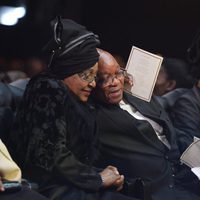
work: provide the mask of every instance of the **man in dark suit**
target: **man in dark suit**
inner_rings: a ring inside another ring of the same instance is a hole
[[[178,138],[178,143],[181,148],[181,151],[183,151],[193,142],[194,138],[195,137],[196,137],[200,138],[200,56],[199,52],[200,50],[200,46],[199,44],[200,40],[198,40],[193,44],[195,44],[195,48],[193,45],[193,51],[196,52],[195,55],[197,57],[193,57],[193,60],[189,61],[194,65],[191,65],[191,72],[195,78],[196,82],[195,82],[194,86],[177,99],[174,105],[171,109],[171,119],[172,117],[174,127],[175,127]],[[190,53],[191,49],[190,49],[188,57],[191,57]],[[200,34],[199,37],[200,39]]]
[[[182,152],[193,142],[194,138],[195,137],[196,137],[200,138],[200,79],[199,79],[192,89],[190,89],[184,94],[180,97],[178,99],[174,105],[171,110],[171,117],[173,121],[174,127],[175,127],[178,138],[178,143]]]
[[[98,75],[99,79],[94,94],[97,111],[97,119],[100,132],[101,152],[101,156],[98,163],[102,167],[110,163],[118,168],[121,173],[125,175],[133,185],[136,184],[142,186],[142,192],[136,196],[142,199],[155,200],[200,200],[200,195],[196,193],[200,188],[199,180],[194,176],[186,166],[180,164],[179,160],[180,154],[175,139],[175,132],[168,116],[153,96],[149,103],[139,99],[127,93],[123,93],[124,79],[124,72],[113,57],[105,51],[99,50],[100,57],[99,64]]]
[[[196,137],[200,138],[200,31],[198,30],[191,44],[187,50],[187,60],[190,65],[190,71],[191,73],[194,77],[196,81],[193,86],[194,87],[190,89],[177,99],[174,106],[171,109],[171,116],[178,138],[178,143],[181,147],[181,151],[183,151],[194,141],[194,137]]]

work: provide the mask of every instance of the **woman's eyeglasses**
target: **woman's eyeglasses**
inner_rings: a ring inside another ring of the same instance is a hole
[[[91,70],[86,70],[80,73],[78,73],[78,76],[83,80],[89,83],[93,82],[93,81],[97,82],[97,78],[96,74],[92,73]]]

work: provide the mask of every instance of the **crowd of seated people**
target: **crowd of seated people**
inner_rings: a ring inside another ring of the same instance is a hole
[[[98,38],[84,27],[72,21],[59,18],[52,23],[54,36],[44,48],[49,56],[49,62],[44,67],[43,63],[34,58],[27,61],[26,76],[17,81],[12,79],[9,74],[2,70],[5,76],[1,79],[0,88],[0,137],[10,150],[12,156],[23,172],[23,177],[38,185],[38,191],[34,192],[24,184],[21,189],[12,193],[6,192],[3,184],[6,180],[0,171],[0,199],[4,200],[19,199],[29,199],[74,200],[78,199],[91,200],[95,199],[112,200],[200,200],[199,181],[186,165],[180,163],[180,155],[193,141],[194,136],[200,137],[199,102],[200,75],[195,70],[196,81],[189,76],[189,68],[182,60],[165,57],[162,65],[151,101],[146,102],[130,95],[124,91],[124,85],[131,87],[134,82],[130,81],[124,70],[120,70],[120,66],[112,55],[100,49],[96,49],[99,42]],[[165,97],[178,88],[182,90],[176,93],[175,97]],[[161,101],[155,95],[164,97]],[[199,69],[197,64],[194,69]],[[166,110],[166,98],[168,106]]]
[[[40,72],[44,69],[45,65],[43,61],[38,57],[28,57],[30,58],[23,59],[9,58],[11,59],[0,58],[0,81],[6,83],[10,83],[20,79],[24,79],[33,77],[36,74]]]

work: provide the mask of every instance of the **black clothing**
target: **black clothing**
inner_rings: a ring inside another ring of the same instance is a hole
[[[176,102],[181,96],[182,95],[188,91],[190,90],[187,88],[178,88],[165,94],[161,96],[155,96],[157,100],[169,115],[170,115],[171,111],[172,109],[173,111],[173,107]]]
[[[175,104],[171,110],[171,117],[176,131],[178,143],[182,152],[193,142],[193,137],[195,136],[199,138],[200,138],[200,89],[195,86],[192,89],[188,90],[188,92],[183,95],[179,98],[178,99]]]
[[[103,196],[107,196],[106,192],[100,192],[102,181],[98,171],[102,171],[92,166],[92,163],[96,155],[96,140],[97,140],[95,120],[92,114],[93,110],[80,102],[71,94],[62,82],[45,74],[42,74],[32,79],[28,84],[23,98],[21,106],[17,115],[18,126],[12,136],[15,146],[13,157],[20,165],[24,173],[24,177],[39,184],[39,192],[53,200],[57,200],[68,199],[72,200],[93,199],[98,200]]]
[[[14,111],[16,111],[17,106],[18,108],[19,103],[21,100],[24,90],[23,88],[16,87],[10,84],[1,83],[0,81],[0,106],[3,107],[9,107]],[[26,82],[26,80],[21,81],[24,82]]]
[[[0,137],[5,144],[7,144],[7,140],[9,136],[9,135],[13,122],[17,106],[18,106],[20,101],[23,94],[23,90],[9,84],[3,83],[0,82]]]
[[[0,199],[3,200],[48,200],[47,198],[25,187],[23,187],[22,190],[15,192],[10,193],[4,192],[0,192]]]
[[[121,173],[125,175],[125,177],[134,183],[136,180],[141,182],[143,186],[143,199],[154,200],[191,200],[200,199],[200,195],[199,197],[189,191],[193,186],[189,189],[189,185],[197,182],[198,192],[200,185],[196,177],[187,169],[179,164],[179,160],[180,154],[175,139],[175,134],[171,123],[166,113],[157,102],[154,97],[149,103],[132,96],[128,94],[124,94],[124,100],[139,111],[143,115],[153,120],[162,126],[165,134],[171,146],[170,150],[160,141],[151,125],[145,120],[138,120],[117,105],[108,105],[98,104],[97,109],[97,121],[100,129],[101,157],[97,165],[103,167],[109,163],[117,167]],[[179,172],[181,168],[185,169],[180,174]]]
[[[14,114],[11,108],[9,107],[0,107],[0,139],[2,139],[2,140],[6,145],[9,137],[9,135],[13,122],[14,118]]]

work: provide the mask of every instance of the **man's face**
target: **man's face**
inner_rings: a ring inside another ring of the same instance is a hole
[[[168,83],[168,77],[166,72],[164,68],[161,67],[160,71],[158,75],[154,90],[154,94],[158,96],[162,96],[163,95],[167,92],[169,91],[167,91]]]
[[[95,90],[95,95],[97,99],[105,103],[116,104],[120,102],[122,100],[123,96],[124,77],[124,73],[120,68],[120,67],[113,57],[112,56],[108,54],[109,55],[106,54],[104,59],[104,56],[100,57],[99,63],[98,76],[99,80],[98,80],[96,89]],[[107,60],[102,60],[105,59]]]
[[[64,79],[63,82],[76,97],[80,100],[84,102],[86,102],[87,101],[90,94],[92,90],[96,85],[95,78],[97,73],[98,67],[98,63],[96,63],[93,67],[82,72],[83,73],[75,74],[73,75]]]

